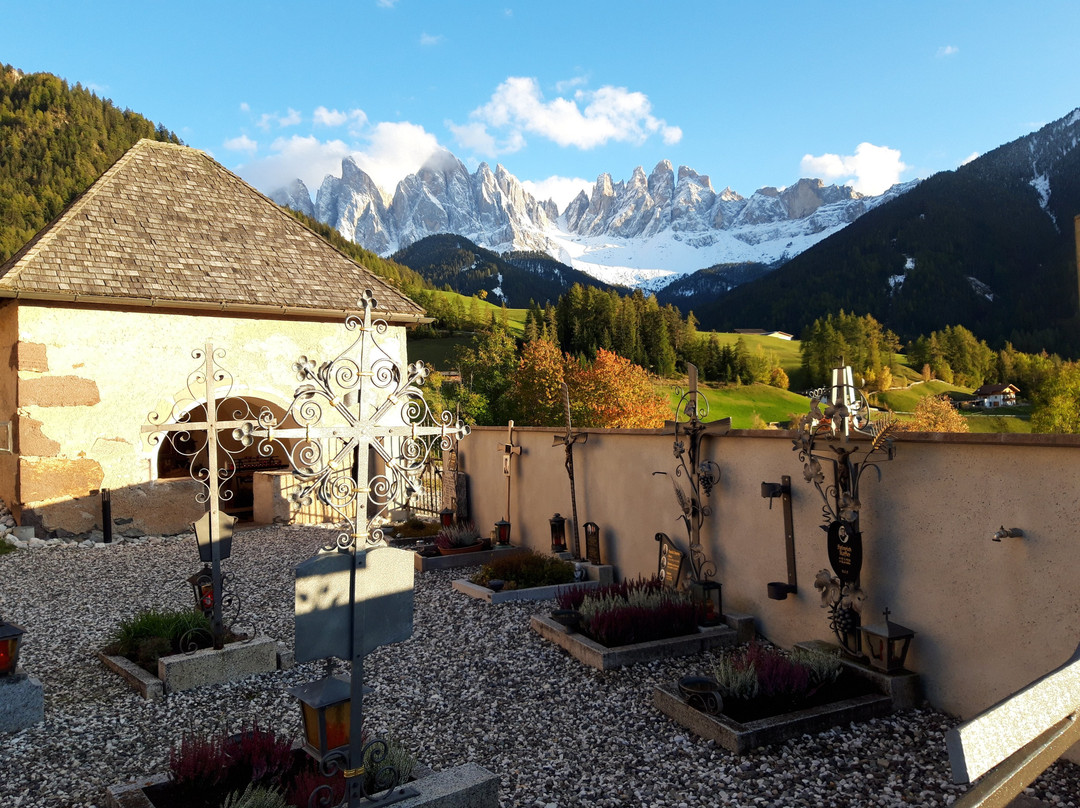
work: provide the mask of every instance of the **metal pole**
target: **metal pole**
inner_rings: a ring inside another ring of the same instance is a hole
[[[111,494],[109,489],[101,489],[100,493],[101,499],[102,529],[104,543],[111,543],[113,539],[113,525],[111,513]]]

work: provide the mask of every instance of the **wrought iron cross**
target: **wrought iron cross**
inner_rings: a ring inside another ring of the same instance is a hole
[[[688,362],[688,389],[676,405],[675,420],[664,425],[672,428],[674,433],[674,454],[678,462],[674,476],[659,471],[652,474],[669,476],[682,512],[679,518],[683,520],[688,536],[690,557],[694,581],[701,581],[714,576],[715,565],[708,560],[701,545],[700,531],[706,517],[712,513],[711,507],[705,502],[720,479],[720,468],[713,460],[699,460],[701,439],[706,435],[719,435],[727,433],[731,427],[730,417],[707,423],[701,419],[708,416],[708,402],[698,389],[698,376],[696,366]],[[682,489],[676,479],[684,476],[688,479],[689,494]]]
[[[355,341],[333,360],[318,366],[304,355],[294,366],[301,383],[285,416],[279,421],[264,409],[258,427],[240,425],[233,435],[247,446],[260,438],[259,453],[271,455],[275,443],[287,452],[299,487],[292,500],[304,506],[316,498],[339,515],[348,527],[323,549],[349,555],[350,622],[348,650],[351,661],[350,742],[346,764],[346,805],[387,804],[405,795],[396,789],[396,777],[385,797],[365,803],[363,726],[362,689],[365,624],[378,619],[357,596],[357,576],[365,565],[369,550],[383,542],[382,527],[371,527],[396,500],[413,496],[419,475],[438,440],[442,450],[452,449],[453,441],[469,434],[469,428],[447,411],[435,418],[419,389],[428,372],[422,360],[404,368],[378,344],[376,337],[389,329],[386,321],[371,319],[377,302],[368,289],[359,302],[363,309],[363,318],[347,317],[346,328],[360,331]],[[372,475],[368,451],[374,451],[385,463],[385,472]],[[375,513],[368,517],[368,504],[375,506]],[[290,449],[283,440],[296,440]],[[291,419],[297,426],[281,426]]]
[[[561,384],[563,394],[566,420],[566,434],[554,436],[553,446],[563,445],[565,450],[565,464],[569,478],[572,504],[573,532],[573,558],[581,558],[580,551],[578,519],[574,470],[573,445],[579,442],[583,443],[587,442],[588,437],[587,433],[574,432],[572,428],[568,387],[565,382]]]
[[[513,456],[521,454],[521,446],[513,443],[513,439],[514,421],[509,419],[508,424],[507,443],[496,447],[502,453],[503,467],[503,473],[506,478],[506,513],[504,518],[509,522],[512,522],[510,511],[511,479],[511,460]]]
[[[176,400],[167,416],[154,411],[147,417],[151,424],[142,426],[141,432],[149,435],[148,440],[152,445],[159,444],[163,436],[177,452],[189,458],[189,476],[205,488],[196,495],[196,503],[209,503],[209,530],[213,594],[212,631],[216,648],[222,648],[224,632],[222,609],[224,598],[221,568],[221,545],[222,535],[221,502],[232,499],[232,492],[220,487],[235,475],[237,450],[221,443],[219,433],[252,426],[255,416],[247,402],[239,398],[232,398],[233,375],[216,361],[226,356],[223,349],[215,350],[208,341],[202,350],[194,349],[191,356],[201,363],[187,378],[187,396]],[[205,402],[206,420],[199,422],[191,421],[191,409],[201,401]],[[229,401],[233,401],[231,417],[222,418],[220,412]],[[192,439],[193,433],[205,434],[205,443],[200,444]],[[226,454],[227,460],[223,466],[219,461],[219,449]],[[206,453],[205,466],[198,465],[204,449]],[[220,386],[225,387],[223,395],[217,395]]]

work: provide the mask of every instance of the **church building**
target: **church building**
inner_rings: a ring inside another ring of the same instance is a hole
[[[288,408],[298,380],[292,366],[303,357],[318,362],[334,358],[356,337],[343,326],[347,316],[360,313],[359,300],[369,289],[376,301],[374,315],[388,324],[379,346],[404,366],[407,327],[427,320],[420,306],[341,252],[204,153],[172,144],[141,140],[0,269],[0,355],[8,359],[0,375],[0,495],[21,525],[34,527],[38,537],[84,535],[106,528],[102,510],[111,509],[110,528],[121,535],[166,534],[184,531],[207,507],[194,501],[201,485],[190,477],[191,461],[169,441],[153,442],[141,431],[153,414],[167,420],[176,401],[193,400],[185,415],[195,423],[206,418],[206,399],[190,381],[204,366],[198,355],[210,344],[233,398],[255,415],[265,408],[279,416]],[[287,457],[235,447],[235,470],[224,509],[243,519],[256,519],[255,490],[261,474],[286,475]],[[284,521],[279,504],[263,507],[261,517]]]

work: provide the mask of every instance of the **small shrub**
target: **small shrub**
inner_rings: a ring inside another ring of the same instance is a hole
[[[435,538],[436,545],[444,549],[449,549],[470,546],[478,543],[481,539],[480,534],[472,523],[462,523],[441,528]]]
[[[575,570],[573,563],[551,556],[545,556],[530,551],[498,558],[483,566],[480,571],[470,579],[474,583],[487,587],[489,580],[498,579],[505,581],[504,589],[519,589],[573,583]]]
[[[836,681],[842,673],[843,666],[837,653],[826,653],[814,650],[801,648],[794,648],[791,653],[792,660],[806,668],[809,674],[811,689]]]
[[[243,792],[235,791],[228,796],[221,808],[290,808],[290,804],[282,793],[275,789],[249,783]]]
[[[18,548],[14,545],[4,540],[0,540],[0,556],[10,553],[16,552]]]
[[[743,659],[733,654],[725,654],[715,662],[713,671],[714,677],[719,685],[719,691],[725,700],[736,699],[746,701],[752,700],[758,695],[759,687],[756,671],[752,666],[746,666]]]
[[[416,538],[427,537],[436,535],[441,531],[439,522],[427,521],[415,517],[405,522],[396,525],[392,525],[386,530],[391,531],[400,538]]]
[[[184,733],[179,746],[174,745],[170,748],[169,767],[173,782],[180,786],[205,784],[215,785],[223,780],[228,770],[228,758],[225,752],[226,737],[222,734],[208,736]]]
[[[292,744],[289,739],[280,737],[272,730],[260,729],[256,722],[252,728],[228,739],[225,744],[225,751],[230,759],[230,769],[234,775],[253,782],[269,782],[278,785],[292,764]]]
[[[793,699],[804,695],[810,690],[810,678],[807,668],[795,662],[788,656],[760,643],[752,643],[746,651],[747,664],[754,667],[759,685],[759,695],[766,698]]]
[[[277,787],[282,785],[293,763],[291,740],[278,737],[272,730],[264,730],[255,725],[237,735],[229,735],[223,730],[210,734],[185,733],[179,745],[170,748],[170,771],[173,782],[182,788],[200,790],[208,786],[221,785],[234,792],[251,783]]]
[[[140,612],[121,622],[110,638],[104,649],[106,653],[125,656],[153,674],[157,674],[157,662],[160,657],[181,651],[181,641],[193,642],[200,648],[211,646],[213,641],[210,622],[202,613],[191,610],[165,610],[151,609]]]

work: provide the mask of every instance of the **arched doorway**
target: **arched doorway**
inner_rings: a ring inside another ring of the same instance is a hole
[[[219,492],[221,510],[236,517],[242,522],[252,522],[254,504],[253,483],[255,472],[289,469],[287,453],[294,441],[286,440],[270,444],[273,451],[270,455],[260,454],[258,440],[246,446],[226,429],[218,432],[218,466],[222,479]],[[157,459],[157,479],[204,478],[208,472],[206,430],[194,428],[188,432],[172,432],[160,442]],[[234,396],[217,401],[218,420],[254,420],[261,411],[268,410],[278,421],[286,415],[283,408],[269,401],[252,397]],[[207,419],[206,403],[194,405],[184,415],[184,421],[194,424],[205,423]]]

